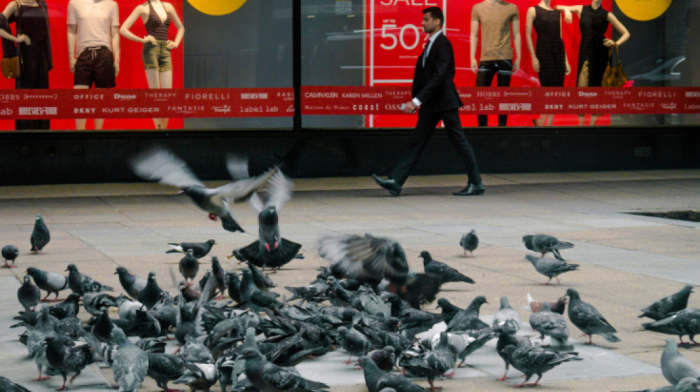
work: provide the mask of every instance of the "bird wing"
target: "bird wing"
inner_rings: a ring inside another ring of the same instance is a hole
[[[148,367],[148,355],[135,346],[120,349],[117,353],[112,368],[114,374],[114,378],[118,385],[125,390],[137,390],[147,375]]]
[[[700,377],[700,370],[692,362],[682,355],[679,355],[674,357],[667,368],[667,369],[676,380],[680,380],[686,377],[691,377],[696,378]]]
[[[153,181],[158,181],[163,184],[181,188],[187,186],[199,186],[204,187],[203,183],[194,175],[186,163],[169,151],[161,147],[155,147],[144,152],[131,160],[130,165],[135,174],[146,180]]]
[[[274,167],[274,168],[258,176],[229,183],[212,190],[211,202],[216,205],[222,205],[223,201],[237,203],[247,201],[256,192],[263,188],[273,175],[279,171],[279,167]]]
[[[368,234],[363,237],[355,235],[331,236],[322,237],[320,241],[319,255],[333,263],[332,270],[339,273],[347,278],[365,278],[379,281],[383,278],[392,279],[404,279],[408,272],[408,267],[403,249],[398,242],[388,238],[374,237]]]
[[[268,197],[265,204],[267,206],[274,206],[279,211],[285,203],[286,204],[291,198],[292,192],[294,185],[281,171],[277,171],[269,180],[265,188]]]
[[[244,180],[250,178],[248,164],[248,159],[244,157],[233,154],[226,154],[226,167],[229,174],[234,180]]]
[[[316,386],[308,384],[317,384],[304,379],[294,368],[288,367],[281,367],[267,362],[262,369],[262,376],[263,380],[273,386],[278,390],[284,391],[307,390],[317,390],[327,386],[320,384]]]
[[[66,288],[68,284],[68,279],[63,275],[51,272],[46,272],[47,281],[47,286],[57,291],[62,290]]]
[[[580,327],[582,327],[594,333],[616,332],[615,328],[591,305],[582,301],[573,311],[577,316],[575,324]]]

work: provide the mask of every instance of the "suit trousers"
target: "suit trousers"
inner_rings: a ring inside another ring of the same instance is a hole
[[[468,176],[468,183],[479,184],[482,182],[476,161],[475,154],[466,137],[460,121],[458,109],[442,112],[436,112],[426,109],[420,109],[418,115],[418,122],[410,141],[409,148],[404,154],[399,162],[393,171],[391,176],[399,185],[403,186],[414,167],[440,121],[444,122],[445,129],[455,149],[465,164]]]
[[[495,76],[497,75],[497,87],[506,87],[510,86],[512,71],[512,62],[507,60],[502,60],[498,61],[481,61],[477,74],[476,85],[478,87],[490,87]],[[488,125],[488,115],[478,115],[478,126],[483,127]],[[499,126],[507,126],[507,115],[499,115],[498,119]]]

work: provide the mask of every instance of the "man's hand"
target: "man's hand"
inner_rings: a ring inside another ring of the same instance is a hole
[[[403,111],[404,113],[409,114],[413,113],[417,110],[417,106],[411,101],[410,101],[406,103],[404,108]]]

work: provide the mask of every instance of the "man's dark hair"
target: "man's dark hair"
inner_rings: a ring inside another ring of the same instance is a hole
[[[439,19],[440,21],[440,25],[443,26],[445,21],[444,14],[440,7],[429,7],[422,10],[423,15],[424,14],[428,14],[429,13],[432,18],[435,19]]]

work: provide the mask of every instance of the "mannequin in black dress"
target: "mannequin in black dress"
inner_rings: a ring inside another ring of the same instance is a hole
[[[48,8],[45,0],[19,0],[19,6],[17,1],[10,1],[0,16],[0,36],[3,40],[3,46],[16,44],[23,64],[23,72],[21,76],[15,79],[15,89],[49,89],[49,71],[53,68],[50,38]],[[15,130],[50,130],[50,120],[15,120]],[[9,27],[13,22],[19,27],[17,37],[11,34]]]
[[[542,0],[538,6],[528,8],[526,23],[526,35],[527,43],[532,59],[533,71],[538,72],[541,86],[546,87],[563,87],[565,76],[571,73],[571,68],[566,54],[561,31],[561,13],[550,7],[551,0]],[[535,126],[552,125],[553,115],[543,115],[537,120],[533,121]],[[537,35],[537,46],[535,51],[532,37],[533,27]]]
[[[580,17],[581,42],[579,54],[577,77],[577,86],[582,87],[602,87],[602,79],[609,60],[609,54],[610,48],[620,46],[629,39],[630,33],[611,12],[602,9],[602,0],[593,0],[590,6],[579,5],[575,6],[556,6],[555,9],[565,12],[565,21],[570,24],[572,20],[572,13],[577,13]],[[610,23],[622,35],[616,42],[604,36]],[[592,114],[590,122],[591,127],[595,125],[598,115]],[[585,125],[585,115],[579,115],[579,122],[581,126]]]

